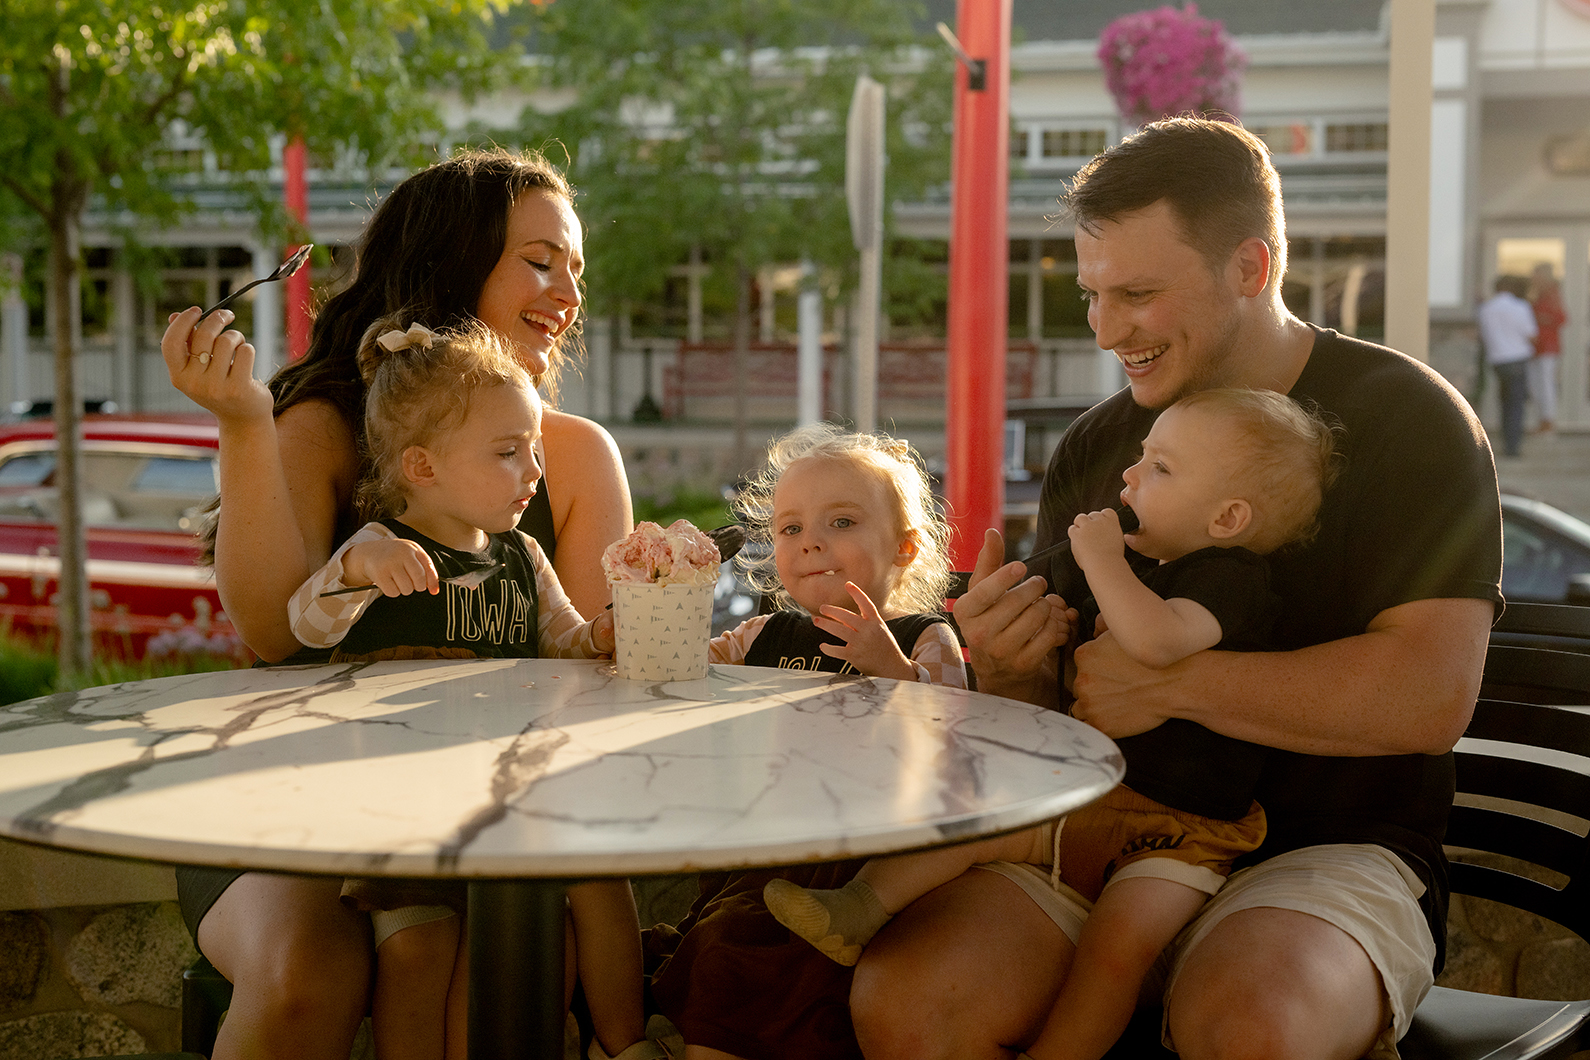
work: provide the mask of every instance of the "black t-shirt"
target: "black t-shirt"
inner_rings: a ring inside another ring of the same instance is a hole
[[[1235,820],[1247,815],[1269,748],[1218,734],[1194,722],[1173,718],[1146,732],[1115,741],[1127,763],[1124,782],[1137,793],[1183,811],[1210,818]],[[1271,591],[1267,559],[1243,547],[1208,547],[1138,573],[1142,582],[1163,599],[1184,598],[1204,606],[1220,624],[1222,638],[1216,649],[1239,651],[1268,650],[1279,601]],[[1081,630],[1091,634],[1100,610],[1092,597],[1079,606]]]
[[[1314,347],[1291,397],[1316,404],[1343,424],[1346,467],[1321,507],[1319,536],[1308,546],[1270,556],[1272,586],[1283,602],[1273,645],[1284,651],[1361,634],[1378,613],[1406,602],[1438,598],[1478,598],[1500,605],[1501,528],[1494,463],[1483,429],[1462,396],[1427,366],[1392,351],[1317,328]],[[1396,851],[1427,885],[1422,903],[1438,946],[1443,943],[1447,884],[1442,841],[1454,789],[1453,756],[1324,757],[1272,750],[1255,794],[1268,814],[1267,840],[1247,862],[1318,843],[1372,842]],[[1117,503],[1123,470],[1135,462],[1157,412],[1137,407],[1125,389],[1080,417],[1063,438],[1045,475],[1036,548],[1057,540],[1077,514]]]

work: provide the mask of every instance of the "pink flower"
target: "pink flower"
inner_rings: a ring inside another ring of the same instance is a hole
[[[1248,58],[1226,32],[1221,22],[1200,17],[1195,4],[1188,2],[1182,10],[1168,6],[1118,17],[1102,31],[1097,55],[1105,71],[1107,84],[1122,116],[1136,125],[1185,113],[1236,116],[1240,106],[1240,80]]]
[[[609,582],[706,585],[716,582],[721,561],[718,550],[709,538],[686,520],[680,519],[665,529],[652,522],[641,522],[631,534],[609,546],[602,555],[602,566]]]

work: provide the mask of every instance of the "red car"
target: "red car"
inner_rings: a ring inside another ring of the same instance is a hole
[[[217,492],[218,428],[210,416],[91,416],[83,417],[82,475],[91,617],[96,652],[133,657],[207,652],[247,660],[246,652],[222,611],[211,571],[196,564],[199,550],[194,533],[203,507]],[[54,422],[44,418],[0,425],[0,620],[17,633],[34,638],[55,631],[59,570],[56,523],[60,503],[55,486]]]

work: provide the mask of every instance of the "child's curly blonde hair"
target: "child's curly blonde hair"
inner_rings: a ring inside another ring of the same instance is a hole
[[[533,383],[507,340],[479,321],[436,333],[393,315],[376,321],[364,332],[356,362],[367,387],[363,446],[364,468],[354,501],[363,519],[400,516],[408,507],[407,481],[402,470],[402,453],[411,446],[433,447],[438,438],[463,423],[475,393],[494,386],[517,385],[533,392]]]
[[[918,551],[909,565],[904,567],[886,601],[874,601],[880,607],[912,613],[940,611],[952,577],[948,551],[950,530],[941,513],[920,456],[905,442],[885,435],[848,432],[826,422],[800,428],[770,443],[766,465],[741,489],[732,506],[750,541],[765,547],[741,550],[734,561],[750,585],[781,609],[800,610],[778,578],[772,552],[773,493],[784,473],[796,462],[807,459],[845,460],[875,475],[892,498],[897,532],[913,539]]]

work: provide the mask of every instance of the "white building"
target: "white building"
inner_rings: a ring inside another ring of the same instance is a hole
[[[1562,279],[1566,308],[1561,425],[1590,429],[1590,0],[1436,0],[1432,124],[1430,309],[1432,362],[1468,394],[1477,392],[1472,310],[1495,276],[1548,262]],[[1371,338],[1381,336],[1387,197],[1389,5],[1378,0],[1203,0],[1200,13],[1223,20],[1249,56],[1241,118],[1271,145],[1283,180],[1292,253],[1285,298],[1299,316]],[[1124,133],[1094,55],[1098,33],[1115,16],[1152,5],[1141,0],[1016,0],[1017,45],[1012,58],[1011,335],[1037,346],[1034,394],[1095,394],[1110,385],[1109,364],[1086,339],[1067,228],[1050,222],[1062,184],[1086,158]],[[166,380],[157,344],[168,309],[216,300],[227,289],[273,267],[279,248],[260,244],[250,217],[234,211],[200,164],[193,187],[202,208],[177,231],[145,234],[146,242],[173,248],[162,293],[138,293],[111,251],[113,218],[91,217],[83,235],[93,287],[85,300],[83,393],[141,410],[185,408]],[[615,334],[593,327],[593,364],[566,394],[567,407],[608,420],[623,419],[640,394],[643,334],[629,335],[622,323]],[[48,322],[14,296],[6,301],[0,333],[0,401],[49,396]],[[372,190],[334,171],[311,171],[311,229],[318,243],[347,244],[367,214]],[[280,294],[267,284],[239,317],[266,357],[280,357]],[[896,233],[934,242],[948,236],[948,196],[896,207]],[[659,379],[674,345],[653,342],[652,372]],[[929,20],[954,22],[954,0],[933,0]],[[771,310],[764,314],[765,333],[776,328]]]

